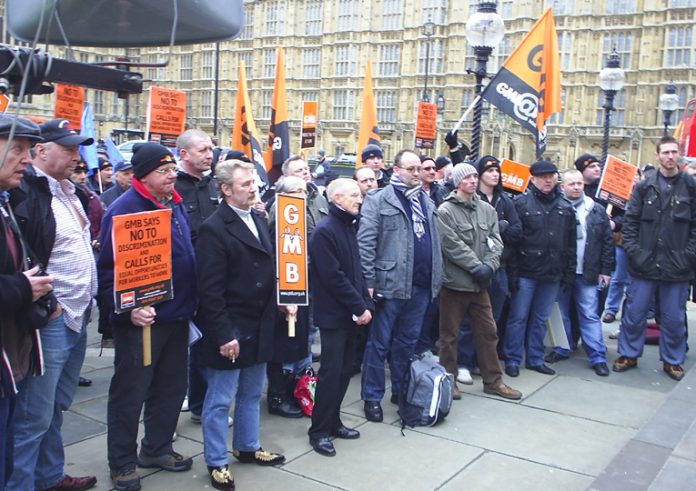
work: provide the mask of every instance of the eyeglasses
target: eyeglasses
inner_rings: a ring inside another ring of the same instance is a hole
[[[163,168],[154,170],[157,174],[162,175],[166,175],[170,173],[175,173],[175,175],[177,171],[177,167],[166,167],[168,168]]]
[[[396,166],[403,170],[410,173],[416,173],[420,172],[421,168],[421,166],[412,166],[406,167]]]

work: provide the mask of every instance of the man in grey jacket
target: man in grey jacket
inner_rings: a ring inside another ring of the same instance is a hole
[[[419,175],[421,163],[417,154],[409,150],[402,150],[395,156],[394,169],[389,185],[384,188],[370,191],[363,204],[358,234],[362,271],[369,291],[377,305],[363,360],[362,396],[366,418],[375,422],[382,421],[383,415],[380,403],[385,391],[385,374],[384,363],[387,352],[391,352],[391,401],[396,403],[402,378],[407,368],[409,358],[413,355],[427,305],[437,294],[441,284],[442,266],[439,237],[435,228],[436,209],[420,186]]]
[[[502,383],[502,371],[498,362],[496,325],[493,318],[491,304],[487,289],[500,262],[503,246],[498,227],[498,217],[494,208],[479,198],[476,192],[478,183],[478,173],[471,164],[461,163],[454,167],[452,177],[455,188],[438,210],[438,229],[441,240],[444,259],[444,271],[443,286],[440,293],[440,361],[447,371],[457,377],[457,335],[464,313],[469,315],[485,393],[513,400],[521,399],[522,393]],[[461,394],[455,382],[453,386],[453,399],[461,399]]]

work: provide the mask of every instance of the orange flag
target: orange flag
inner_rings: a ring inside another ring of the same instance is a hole
[[[234,124],[232,132],[231,149],[242,151],[254,164],[261,180],[264,181],[265,187],[260,182],[259,187],[262,194],[268,186],[268,178],[266,174],[266,168],[257,129],[251,111],[251,107],[245,75],[245,65],[243,59],[240,63],[238,71],[238,85]]]
[[[290,155],[287,102],[286,93],[285,72],[284,53],[283,49],[279,45],[277,52],[276,72],[275,76],[274,91],[272,99],[272,109],[270,125],[268,135],[268,147],[264,154],[264,159],[266,163],[266,170],[273,175],[280,175],[280,168],[282,164]],[[275,171],[270,171],[275,167]]]
[[[561,76],[557,37],[552,10],[550,7],[523,39],[519,46],[510,55],[480,96],[488,101],[537,136],[537,157],[542,156],[546,146],[546,121],[551,114],[561,111]]]
[[[371,62],[369,59],[367,62],[364,84],[362,110],[356,152],[356,167],[360,167],[362,163],[361,158],[362,149],[369,144],[375,144],[379,145],[381,138],[379,134],[376,106],[372,85],[371,66]]]

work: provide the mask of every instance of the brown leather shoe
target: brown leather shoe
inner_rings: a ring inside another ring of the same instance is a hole
[[[73,477],[65,475],[59,483],[44,491],[83,491],[91,488],[96,485],[97,480],[96,476]]]
[[[679,365],[672,365],[668,363],[663,363],[663,369],[666,374],[671,378],[679,382],[684,376],[684,372],[683,368]]]
[[[461,400],[462,396],[461,397],[461,392],[457,385],[456,381],[453,385],[452,391],[453,399],[456,400]]]
[[[492,395],[496,395],[507,399],[514,400],[520,400],[522,396],[521,392],[501,383],[500,385],[494,388],[484,387],[484,393]]]
[[[616,319],[616,318],[615,314],[609,313],[607,313],[603,316],[602,321],[604,323],[613,323]]]
[[[612,369],[616,372],[624,372],[630,369],[637,367],[637,359],[623,356],[621,356],[614,361]]]

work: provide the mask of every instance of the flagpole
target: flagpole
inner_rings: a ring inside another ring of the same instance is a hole
[[[463,114],[456,124],[452,130],[452,132],[458,131],[458,130],[481,98],[481,96],[477,95],[465,112]]]

